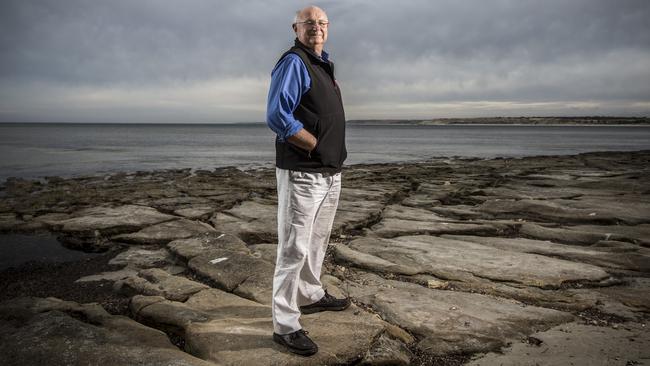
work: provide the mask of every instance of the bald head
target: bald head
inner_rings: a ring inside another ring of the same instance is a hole
[[[315,52],[320,55],[322,51],[323,46],[327,39],[328,24],[329,22],[326,14],[321,8],[314,6],[309,6],[302,9],[297,12],[292,26],[297,37],[300,42],[311,49]]]
[[[296,12],[294,19],[294,24],[301,21],[304,21],[305,17],[308,17],[312,12],[316,12],[321,13],[327,18],[325,11],[320,8],[316,6],[309,6],[304,8],[297,11]]]

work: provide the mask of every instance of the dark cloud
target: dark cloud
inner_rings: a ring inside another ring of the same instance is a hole
[[[335,1],[321,2],[331,19],[329,49],[335,58],[350,118],[383,118],[475,114],[539,114],[648,114],[650,103],[650,6],[646,0],[578,0],[406,1]],[[278,56],[293,42],[290,26],[294,11],[308,3],[277,1],[122,0],[102,1],[62,0],[56,1],[4,0],[0,6],[0,120],[118,119],[122,121],[184,117],[190,121],[221,121],[262,120],[269,73]]]

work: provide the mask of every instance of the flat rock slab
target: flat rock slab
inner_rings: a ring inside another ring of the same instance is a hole
[[[603,267],[618,269],[624,269],[633,271],[650,272],[650,257],[639,253],[633,252],[611,253],[602,251],[597,248],[592,248],[553,243],[554,242],[519,238],[508,238],[452,235],[443,235],[441,236],[448,239],[472,242],[505,250],[544,255],[556,257],[568,260],[581,262]]]
[[[233,235],[222,233],[209,233],[186,239],[181,239],[175,240],[167,244],[167,248],[175,255],[186,261],[197,256],[213,250],[228,250],[246,253],[250,252],[245,242]]]
[[[637,203],[627,202],[623,204],[604,197],[582,197],[581,199],[571,200],[554,199],[548,200],[541,200],[525,199],[519,200],[497,199],[490,199],[479,206],[476,210],[490,214],[498,218],[522,218],[554,222],[575,223],[603,223],[612,224],[623,223],[632,225],[650,222],[650,206],[646,203]]]
[[[573,230],[556,225],[541,225],[537,223],[526,222],[521,225],[519,232],[520,235],[527,237],[544,240],[548,240],[560,243],[565,243],[573,245],[591,245],[603,240],[618,240],[606,234],[602,234],[589,231],[583,231]]]
[[[401,205],[388,205],[384,210],[382,216],[385,220],[389,218],[414,221],[443,222],[454,222],[458,221],[440,215],[429,210],[421,208],[410,207]]]
[[[505,185],[497,188],[487,187],[482,189],[483,193],[489,196],[499,197],[505,199],[572,199],[584,195],[586,190],[573,187],[540,187],[532,185],[530,179],[519,184],[512,185]]]
[[[545,240],[549,240],[564,243],[579,245],[591,245],[603,240],[612,240],[629,242],[648,247],[650,247],[650,225],[644,224],[631,226],[627,225],[586,225],[560,226],[556,224],[542,224],[527,222],[521,225],[520,234],[529,237]]]
[[[620,240],[632,242],[648,247],[650,247],[650,224],[642,224],[638,225],[579,225],[567,227],[567,229],[578,232],[589,232],[601,234],[605,236],[607,240]]]
[[[342,198],[339,201],[339,202],[333,225],[332,231],[334,235],[339,235],[344,229],[352,229],[365,227],[372,221],[380,216],[384,206],[382,202],[365,199],[357,201],[352,201]]]
[[[437,355],[478,352],[498,349],[512,339],[519,338],[540,328],[544,329],[574,319],[571,314],[555,310],[525,305],[516,301],[477,294],[429,289],[415,284],[385,279],[370,273],[360,276],[353,281],[347,281],[344,286],[354,298],[370,306],[381,315],[383,319],[393,324],[397,324],[419,337],[418,348],[427,353]]]
[[[115,282],[114,289],[123,293],[129,296],[140,294],[154,296],[161,296],[169,300],[178,301],[185,301],[192,295],[202,290],[209,288],[209,286],[188,279],[184,277],[173,275],[159,268],[152,268],[139,271],[137,274]]]
[[[8,366],[43,365],[61,366],[74,365],[105,365],[128,366],[143,365],[150,366],[167,365],[190,366],[206,366],[215,365],[181,351],[170,342],[166,334],[158,330],[147,327],[127,317],[110,315],[98,304],[81,304],[50,298],[19,298],[0,303],[0,364]]]
[[[158,266],[163,263],[171,263],[174,261],[169,251],[164,248],[154,248],[147,246],[132,246],[117,255],[109,261],[109,265],[120,265],[135,268],[149,268]]]
[[[507,225],[493,224],[466,223],[435,221],[417,221],[408,219],[386,218],[371,227],[372,234],[387,238],[406,235],[425,234],[439,235],[440,234],[470,234],[497,235],[501,232],[508,230]]]
[[[135,296],[131,304],[131,308],[137,318],[149,324],[156,324],[167,330],[176,330],[184,335],[186,351],[202,359],[224,365],[315,365],[344,364],[356,359],[370,349],[374,339],[384,330],[385,324],[375,316],[353,306],[346,311],[321,313],[301,316],[301,325],[310,332],[309,336],[319,345],[319,352],[314,356],[307,358],[292,354],[272,341],[273,330],[270,307],[215,289],[208,289],[195,294],[183,303],[166,300],[159,297]]]
[[[566,281],[602,281],[610,276],[599,267],[539,255],[499,249],[485,245],[424,235],[418,236],[405,236],[392,239],[372,238],[362,238],[354,240],[349,244],[350,249],[373,256],[402,267],[418,269],[419,273],[431,274],[439,278],[471,281],[473,277],[543,288],[558,288]],[[359,256],[359,263],[366,257]],[[373,265],[366,265],[367,269]],[[384,266],[379,270],[385,270]]]
[[[350,263],[360,268],[371,270],[377,272],[410,275],[416,275],[425,271],[422,267],[412,265],[408,266],[395,263],[377,256],[360,251],[355,250],[343,244],[334,246],[334,255],[339,262]]]
[[[275,265],[277,258],[277,248],[278,248],[277,244],[267,243],[263,243],[261,244],[257,244],[249,246],[250,251],[252,256],[262,259],[274,265]]]
[[[534,334],[525,342],[513,342],[512,346],[504,349],[502,353],[492,353],[476,358],[466,365],[477,366],[549,366],[564,365],[587,366],[615,366],[650,365],[650,333],[646,327],[636,323],[628,323],[618,324],[616,328],[591,326],[577,323],[570,323],[557,326],[551,329]]]
[[[227,250],[215,250],[193,257],[188,263],[188,267],[197,274],[214,282],[218,287],[246,298],[264,304],[270,304],[272,291],[272,284],[275,266],[272,263],[249,254]]]
[[[380,216],[387,200],[399,190],[399,185],[372,184],[363,188],[354,188],[347,186],[344,181],[332,230],[335,235],[339,234],[344,230],[361,228],[366,226]]]
[[[174,214],[190,219],[205,219],[209,218],[211,214],[215,211],[215,208],[211,206],[204,206],[199,205],[186,208],[178,209],[174,211]]]
[[[228,210],[218,213],[213,216],[210,221],[214,226],[219,231],[237,236],[249,244],[254,244],[277,240],[277,205],[268,204],[268,202],[246,201]]]
[[[650,278],[626,278],[626,283],[620,286],[615,286],[595,289],[593,290],[606,295],[613,299],[615,299],[626,306],[646,313],[650,313]]]
[[[71,234],[94,233],[96,230],[104,234],[114,234],[135,231],[147,226],[175,219],[175,216],[164,214],[150,207],[133,205],[125,205],[117,207],[95,207],[81,210],[72,214],[72,218],[61,220],[44,220],[43,222],[56,230]]]
[[[137,275],[138,270],[134,268],[128,267],[115,271],[111,271],[103,272],[96,274],[84,276],[76,280],[75,282],[88,282],[105,281],[109,281],[113,282],[125,279],[129,277]]]
[[[217,232],[214,228],[207,224],[199,221],[195,221],[184,219],[169,221],[147,227],[137,232],[118,235],[110,239],[129,243],[148,244],[165,244],[173,240],[187,238],[204,234]]]

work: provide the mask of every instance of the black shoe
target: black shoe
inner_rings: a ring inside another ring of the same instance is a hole
[[[350,302],[349,298],[338,299],[330,295],[325,290],[325,295],[321,299],[315,303],[308,305],[299,307],[302,314],[310,314],[323,311],[341,311],[346,309],[350,306]]]
[[[310,356],[318,352],[318,346],[307,336],[308,332],[302,329],[298,330],[298,331],[284,335],[273,333],[273,340],[277,343],[285,346],[292,352],[301,355],[306,356]]]

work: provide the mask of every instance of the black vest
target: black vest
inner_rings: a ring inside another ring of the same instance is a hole
[[[294,53],[299,56],[307,68],[311,81],[310,89],[301,97],[300,102],[293,114],[296,119],[302,123],[305,129],[317,138],[318,142],[315,148],[310,154],[306,151],[286,141],[282,142],[276,138],[276,167],[283,169],[311,172],[327,172],[331,173],[340,172],[343,163],[347,156],[345,144],[345,118],[340,91],[334,76],[334,66],[332,62],[325,62],[312,51],[296,40],[294,46],[282,55],[281,60],[289,53]]]

